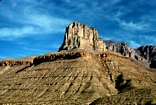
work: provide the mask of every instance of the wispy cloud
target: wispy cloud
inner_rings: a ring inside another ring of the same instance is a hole
[[[27,55],[39,53],[45,53],[51,51],[56,51],[62,43],[63,37],[65,31],[65,27],[72,21],[76,21],[87,24],[87,25],[95,27],[98,31],[100,35],[103,39],[112,40],[120,42],[126,42],[134,48],[138,47],[140,45],[144,45],[152,43],[156,46],[156,34],[155,30],[156,24],[156,17],[155,13],[156,7],[156,1],[152,0],[151,1],[147,0],[2,0],[0,3],[0,11],[1,9],[0,16],[0,45],[4,45],[4,41],[7,48],[3,47],[0,53],[1,56],[6,56],[6,52],[10,50],[14,53],[19,53],[15,55]],[[8,55],[12,55],[9,52]]]
[[[0,31],[0,37],[9,37],[7,36],[21,37],[22,35],[33,34],[38,33],[37,29],[33,28],[35,27],[29,26],[24,26],[26,27],[18,28],[1,28]]]
[[[142,30],[145,30],[149,28],[149,24],[141,22],[142,23],[134,23],[133,21],[127,22],[123,21],[119,19],[117,19],[117,21],[121,27],[126,29],[129,30],[140,30],[138,31]]]
[[[132,41],[129,41],[130,46],[134,47],[132,48],[137,48],[141,46],[142,45],[136,42],[131,40]]]
[[[142,43],[141,43],[142,45],[148,45],[149,43],[150,45],[156,45],[155,41],[156,42],[156,34],[155,35],[141,35],[141,36],[139,36],[140,39],[142,39]],[[145,43],[143,43],[143,40]],[[146,44],[145,43],[146,43]]]
[[[28,51],[28,52],[32,52],[32,51],[36,53],[37,54],[41,54],[43,50],[42,49],[33,47],[33,48],[28,47],[24,47],[21,49]]]
[[[26,20],[29,22],[22,25],[24,26],[20,27],[6,27],[0,28],[0,37],[6,37],[10,36],[15,37],[21,37],[25,35],[32,35],[43,34],[47,34],[52,33],[50,34],[57,33],[64,33],[65,29],[64,28],[66,25],[70,23],[70,21],[62,19],[56,18],[51,17],[51,18],[49,17],[36,15],[36,18],[39,18],[37,19],[35,19],[35,16],[31,17],[31,20]],[[25,25],[28,24],[30,25]]]
[[[35,9],[40,7],[37,5],[42,6],[42,4],[32,4],[26,5],[28,2],[24,1],[23,2],[21,5],[17,4],[18,2],[13,3],[8,9],[8,7],[4,7],[5,5],[3,4],[5,11],[2,11],[0,14],[0,16],[4,17],[9,21],[7,22],[12,22],[16,23],[16,26],[9,27],[11,26],[5,27],[1,27],[0,30],[0,37],[9,37],[7,36],[16,37],[21,37],[27,35],[32,35],[52,33],[63,33],[64,31],[64,27],[71,22],[70,21],[70,20],[57,17],[53,16],[53,14],[50,15],[45,12],[46,11],[46,7],[45,9],[43,8],[41,12],[40,9]],[[34,3],[36,3],[35,1]],[[25,4],[26,6],[24,6]],[[17,12],[14,12],[15,11]]]

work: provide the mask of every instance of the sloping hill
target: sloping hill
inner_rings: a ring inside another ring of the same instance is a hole
[[[89,105],[156,105],[156,88],[151,88],[147,87],[149,88],[135,89],[125,92],[115,95],[113,95],[109,97],[104,97],[96,100]]]
[[[57,105],[64,104],[68,105],[71,104],[88,104],[99,98],[115,95],[119,93],[124,92],[135,89],[146,88],[152,88],[156,86],[156,74],[148,71],[142,67],[134,63],[126,57],[109,52],[102,54],[95,54],[84,52],[71,52],[69,53],[54,53],[36,57],[31,65],[15,65],[11,67],[8,65],[6,70],[6,66],[1,66],[0,70],[4,70],[0,75],[0,103],[5,104],[9,103],[16,104],[37,104],[35,105],[44,104],[59,104]]]
[[[0,104],[5,105],[59,105],[70,105],[105,104],[133,104],[134,100],[135,104],[150,104],[155,100],[156,74],[148,71],[144,68],[136,64],[146,64],[146,62],[142,63],[142,61],[147,61],[137,55],[134,50],[129,47],[126,43],[113,44],[113,49],[116,49],[117,51],[121,51],[121,55],[115,52],[106,51],[106,46],[102,39],[100,38],[96,29],[83,24],[77,22],[73,22],[67,26],[64,39],[62,45],[59,50],[61,52],[45,54],[45,55],[35,57],[35,56],[19,59],[9,59],[0,61]],[[133,59],[129,59],[132,57]]]

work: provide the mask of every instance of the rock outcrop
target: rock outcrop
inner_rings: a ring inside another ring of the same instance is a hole
[[[121,54],[122,55],[127,56],[125,57],[130,57],[131,55],[134,51],[134,49],[129,46],[128,46],[126,42],[116,42],[109,40],[104,40],[105,44],[106,42],[106,47],[108,50],[117,52]]]
[[[11,67],[23,65],[29,66],[32,65],[32,62],[28,61],[24,61],[16,60],[2,60],[4,61],[0,61],[0,66],[10,66]]]
[[[62,53],[59,53],[47,54],[40,56],[39,56],[35,58],[34,57],[33,64],[37,65],[43,62],[47,62],[54,61],[58,59],[69,59],[67,60],[71,59],[75,59],[80,57],[91,56],[97,55],[98,56],[102,56],[103,55],[104,57],[104,54],[99,55],[97,54],[88,53],[84,52],[66,52]]]
[[[131,48],[127,43],[123,42],[116,42],[109,40],[104,40],[104,41],[106,44],[106,48],[110,51],[114,51],[121,54],[122,55],[128,57],[133,60],[137,63],[141,65],[142,66],[149,68],[156,68],[156,46],[142,46],[136,49]]]
[[[126,105],[135,104],[144,105],[154,103],[155,105],[156,83],[156,73],[150,72],[145,68],[138,65],[128,58],[133,56],[135,60],[140,60],[139,54],[142,54],[141,50],[134,50],[125,43],[120,43],[119,46],[108,47],[120,53],[121,54],[111,51],[106,51],[105,47],[105,43],[100,39],[96,30],[83,24],[73,22],[67,27],[65,36],[64,41],[62,45],[59,50],[61,52],[51,53],[35,57],[27,57],[29,58],[14,60],[16,59],[9,59],[0,61],[0,105],[14,105],[12,104],[21,105],[28,105],[26,104],[35,105],[75,105],[102,104],[108,104],[112,105],[121,104],[128,104]],[[150,55],[151,54],[147,53],[143,55],[154,57],[152,60],[155,60],[155,57]],[[144,47],[143,50],[144,53]]]
[[[152,68],[156,68],[156,46],[149,45],[151,46],[142,46],[137,49],[136,49],[140,54],[140,55],[146,59],[149,63],[149,67]]]
[[[64,53],[64,52],[48,54],[41,56],[35,57],[33,65],[27,67],[23,66],[5,67],[0,67],[0,104],[27,104],[44,105],[42,104],[51,105],[61,105],[59,104],[67,105],[71,105],[75,104],[82,105],[86,105],[92,102],[98,98],[120,95],[119,93],[123,92],[127,93],[127,91],[137,89],[148,87],[155,88],[156,84],[155,85],[156,79],[156,74],[148,71],[144,68],[137,65],[128,58],[121,55],[117,55],[108,51],[103,54],[95,54],[87,52],[68,52]],[[146,101],[150,101],[153,94],[148,92],[147,94],[152,96],[149,99],[141,95]],[[122,99],[117,97],[116,99]],[[116,103],[112,105],[116,105]]]
[[[156,46],[149,45],[151,46],[142,46],[137,49],[140,53],[140,55],[141,55],[146,59],[149,61],[151,61],[155,56],[156,58]]]
[[[11,67],[24,65],[27,66],[31,66],[33,63],[33,61],[36,56],[29,56],[25,58],[13,59],[15,58],[9,58],[2,60],[0,60],[0,66],[4,67],[5,66],[10,66]]]
[[[84,24],[81,24],[77,22],[74,22],[70,24],[66,27],[66,30],[62,46],[59,49],[59,51],[78,51],[82,50],[80,51],[95,52],[93,53],[98,52],[102,53],[106,51],[106,46],[102,39],[100,38],[96,29],[92,27],[90,27]]]

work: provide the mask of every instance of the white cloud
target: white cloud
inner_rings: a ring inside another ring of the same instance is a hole
[[[51,17],[52,16],[42,15],[35,14],[37,15],[29,15],[27,20],[19,21],[17,22],[20,24],[25,25],[22,27],[8,27],[0,28],[0,37],[6,37],[10,36],[21,37],[25,35],[29,35],[42,34],[56,33],[61,32],[62,34],[65,30],[65,26],[71,22],[68,20],[67,20]],[[30,25],[27,25],[28,24]]]
[[[36,28],[35,30],[34,27],[30,26],[24,26],[26,27],[18,28],[1,28],[0,31],[0,37],[9,37],[7,36],[21,37],[22,35],[31,34],[35,34],[36,30],[35,32]]]
[[[152,44],[150,43],[155,43],[156,45],[155,41],[156,43],[156,39],[154,35],[140,35],[140,37],[139,38],[145,41],[147,42],[145,43]]]
[[[27,23],[31,24],[36,25],[43,28],[42,32],[43,31],[45,33],[53,33],[60,32],[64,32],[64,29],[66,25],[70,23],[70,21],[68,20],[63,19],[59,18],[56,18],[51,16],[45,15],[36,14],[34,15],[29,15],[29,19],[28,19]]]
[[[132,22],[134,21],[128,22],[126,22],[119,19],[116,19],[116,20],[122,28],[124,28],[128,30],[144,30],[148,28],[149,28],[149,24],[143,22],[137,23]]]
[[[137,48],[141,46],[141,45],[134,41],[129,41],[130,46],[134,48]]]
[[[50,49],[57,49],[61,46],[62,42],[61,44],[56,43],[52,43],[49,45],[40,45],[36,46],[39,50],[39,48]]]
[[[64,19],[59,17],[55,17],[55,15],[47,13],[46,10],[46,8],[41,8],[44,10],[42,11],[39,9],[38,8],[44,4],[38,4],[38,3],[34,1],[32,4],[30,2],[29,5],[23,6],[24,4],[19,5],[19,3],[17,6],[17,1],[15,1],[12,5],[13,6],[8,7],[8,8],[3,5],[3,9],[6,11],[2,11],[0,14],[2,16],[10,22],[15,23],[20,26],[18,26],[12,25],[8,27],[1,27],[0,30],[0,37],[9,37],[7,36],[14,37],[22,37],[26,35],[33,35],[44,34],[48,34],[59,33],[57,32],[63,33],[65,30],[65,26],[69,24],[71,22],[67,19]],[[25,4],[29,2],[24,1]],[[18,1],[19,2],[20,0]]]
[[[28,51],[32,51],[38,53],[42,53],[40,52],[44,51],[39,48],[33,48],[23,47],[24,50]]]

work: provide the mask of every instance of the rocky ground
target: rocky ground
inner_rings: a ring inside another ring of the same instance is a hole
[[[124,92],[120,93],[116,95],[114,95],[107,97],[100,98],[91,103],[90,105],[156,105],[156,88],[153,88],[148,87],[139,89],[134,89]]]
[[[144,68],[138,65],[133,62],[128,58],[121,55],[109,52],[102,54],[96,54],[84,52],[71,52],[67,53],[54,53],[36,57],[31,65],[25,65],[27,64],[10,66],[9,65],[5,66],[0,66],[0,103],[3,104],[11,104],[9,103],[16,104],[37,104],[35,105],[44,104],[58,105],[63,104],[70,105],[79,104],[77,105],[84,104],[102,104],[106,102],[110,101],[108,104],[114,103],[114,105],[118,102],[123,103],[122,98],[127,97],[129,103],[133,101],[138,104],[140,103],[139,99],[146,100],[144,103],[144,101],[140,104],[151,102],[155,100],[154,93],[155,95],[156,77],[156,73],[149,72]],[[138,100],[137,96],[136,94],[140,94]],[[134,96],[134,98],[131,97]]]
[[[151,63],[155,62],[155,54],[148,51],[155,51],[155,49],[152,50],[148,48],[139,48],[146,53],[142,53],[131,48],[125,43],[116,44],[108,43],[105,44],[98,34],[97,30],[84,24],[81,24],[77,22],[73,22],[67,26],[64,39],[62,45],[59,50],[60,52],[46,54],[41,56],[34,56],[22,59],[8,59],[0,61],[0,105],[66,105],[89,105],[87,104],[96,105],[96,104],[103,105],[152,105],[156,104],[156,95],[155,97],[156,89],[156,73],[148,71],[145,67],[150,66],[154,67],[155,63]],[[107,51],[106,46],[107,45],[108,50],[112,49],[112,51]],[[148,55],[148,59],[144,58]],[[150,57],[154,57],[152,61]],[[147,62],[150,60],[151,62]]]

